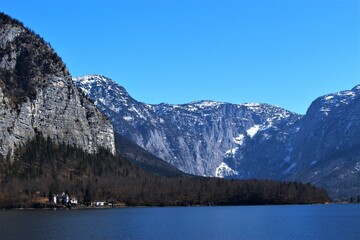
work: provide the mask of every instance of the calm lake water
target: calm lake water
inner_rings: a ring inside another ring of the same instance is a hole
[[[148,208],[95,209],[91,210],[22,210],[0,211],[0,239],[144,239],[255,239],[294,239],[305,240],[314,239],[318,240],[339,239],[360,239],[360,205],[296,205],[294,206],[251,206],[229,207],[182,207]]]

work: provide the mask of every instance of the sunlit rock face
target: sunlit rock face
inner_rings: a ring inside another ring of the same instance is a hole
[[[26,28],[20,22],[0,13],[0,135],[0,153],[4,156],[11,156],[18,147],[34,137],[36,133],[40,133],[45,137],[49,137],[57,142],[64,142],[81,148],[90,153],[97,152],[99,147],[103,147],[115,153],[114,137],[112,125],[102,113],[84,96],[80,93],[74,85],[67,69],[61,59],[45,41],[30,30]]]

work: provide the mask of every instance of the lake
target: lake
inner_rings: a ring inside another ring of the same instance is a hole
[[[183,207],[92,209],[66,210],[12,210],[0,211],[0,239],[6,239],[140,239],[244,239],[248,240],[267,239],[319,240],[338,239],[360,239],[360,205],[350,204],[330,205],[296,205],[274,206],[239,206],[217,207]]]

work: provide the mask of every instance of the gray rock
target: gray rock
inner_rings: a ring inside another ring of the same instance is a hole
[[[75,87],[65,66],[52,49],[40,38],[17,22],[13,21],[1,13],[0,24],[0,142],[0,152],[3,156],[12,155],[18,147],[34,137],[36,133],[40,133],[45,137],[49,137],[56,142],[63,142],[81,148],[90,153],[97,152],[100,146],[110,150],[114,155],[115,151],[114,136],[112,126],[105,116],[85,97]]]
[[[292,113],[281,108],[265,104],[233,104],[208,101],[203,101],[180,105],[172,105],[166,104],[150,105],[139,102],[134,99],[120,86],[110,79],[100,75],[91,75],[73,79],[78,87],[91,98],[103,113],[107,115],[112,122],[115,131],[131,140],[155,155],[174,165],[184,172],[203,176],[234,177],[262,177],[267,176],[265,172],[259,173],[258,166],[251,164],[253,173],[249,174],[250,168],[242,169],[242,164],[264,161],[263,151],[255,150],[252,155],[249,147],[256,141],[270,142],[274,143],[268,149],[268,154],[274,154],[274,150],[284,159],[288,153],[287,136],[285,130],[299,120],[300,115]],[[287,168],[286,164],[281,166],[273,166],[279,171]]]

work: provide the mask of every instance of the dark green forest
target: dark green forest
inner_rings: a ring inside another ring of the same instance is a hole
[[[159,206],[212,205],[246,205],[269,204],[295,204],[322,203],[330,201],[326,191],[318,189],[308,184],[303,184],[295,182],[278,182],[266,180],[227,180],[216,178],[208,178],[186,175],[162,176],[143,169],[120,156],[114,156],[105,149],[100,149],[97,154],[89,154],[75,147],[64,144],[55,144],[50,139],[46,139],[38,134],[33,140],[18,149],[12,161],[9,156],[0,159],[0,208],[6,208],[44,206],[36,202],[39,196],[47,199],[52,193],[64,191],[77,198],[84,203],[96,200],[114,199],[128,206]]]

